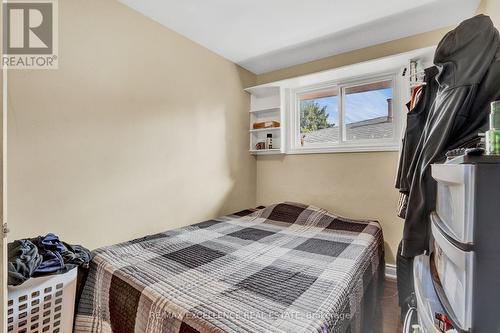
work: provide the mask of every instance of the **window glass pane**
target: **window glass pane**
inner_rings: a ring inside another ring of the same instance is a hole
[[[392,103],[393,93],[392,80],[372,83],[348,87],[344,89],[345,127],[345,136],[347,141],[377,139],[392,138],[394,133]]]
[[[300,144],[303,146],[325,143],[335,143],[339,141],[338,106],[338,97],[337,88],[334,87],[318,91],[310,92],[299,95],[300,121]]]

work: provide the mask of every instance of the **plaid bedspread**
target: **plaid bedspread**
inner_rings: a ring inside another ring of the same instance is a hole
[[[381,228],[377,222],[353,220],[339,217],[315,207],[292,203],[283,203],[260,209],[246,211],[96,250],[79,304],[75,321],[75,332],[184,332],[334,332],[359,331],[363,320],[362,304],[374,304],[374,299],[366,300],[367,291],[372,290],[383,263],[383,240]]]

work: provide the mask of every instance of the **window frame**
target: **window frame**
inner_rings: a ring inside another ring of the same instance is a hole
[[[401,95],[401,89],[404,83],[398,76],[402,68],[398,68],[388,71],[374,74],[322,82],[315,84],[291,89],[288,103],[289,105],[287,114],[288,118],[288,154],[327,153],[364,152],[387,151],[398,151],[400,147],[402,120],[402,112],[395,112],[403,106]],[[393,137],[386,139],[382,138],[376,139],[354,140],[346,141],[346,133],[344,121],[345,117],[345,89],[349,87],[390,80],[392,83],[393,115]],[[339,141],[336,143],[324,143],[310,144],[306,147],[300,145],[300,102],[299,97],[304,94],[327,89],[330,88],[336,88],[338,92],[339,114]]]

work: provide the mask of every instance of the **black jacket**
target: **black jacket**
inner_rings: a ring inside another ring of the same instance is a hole
[[[429,214],[435,209],[436,189],[436,184],[431,175],[431,164],[444,160],[446,152],[455,145],[477,134],[477,130],[484,127],[486,123],[483,106],[487,104],[500,87],[497,82],[500,77],[494,76],[485,81],[485,76],[495,60],[499,39],[499,35],[488,16],[479,15],[461,23],[457,28],[447,34],[439,44],[435,53],[434,62],[439,71],[436,79],[439,86],[435,99],[428,111],[428,116],[421,137],[415,150],[415,157],[410,168],[414,170],[411,181],[403,237],[402,256],[411,257],[420,254],[427,250],[429,246]],[[496,92],[491,94],[478,93],[480,89]]]
[[[450,142],[450,149],[454,149],[460,147],[471,147],[478,141],[477,137],[477,133],[483,133],[489,129],[489,123],[490,105],[492,101],[500,100],[500,38],[497,45],[497,50],[494,59],[480,85],[478,91],[476,98],[472,107],[472,111],[459,129],[457,130],[460,134],[460,139],[454,142]]]
[[[425,75],[424,80],[425,84],[422,88],[421,97],[413,109],[408,112],[406,122],[406,127],[405,134],[403,139],[398,171],[398,175],[396,181],[396,186],[403,194],[409,194],[410,186],[414,171],[410,168],[412,161],[416,154],[416,150],[421,137],[428,117],[428,113],[435,98],[439,86],[435,78],[438,73],[438,68],[434,66],[429,68],[425,69]]]

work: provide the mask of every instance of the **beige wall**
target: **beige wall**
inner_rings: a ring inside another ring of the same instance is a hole
[[[477,12],[479,13],[483,13],[490,16],[497,29],[500,29],[500,1],[498,0],[482,0],[482,1]]]
[[[289,155],[282,157],[267,156],[258,158],[257,165],[257,204],[266,204],[282,201],[293,201],[311,204],[328,210],[339,215],[356,218],[376,219],[382,223],[386,244],[386,256],[389,262],[393,261],[395,251],[394,247],[401,235],[402,223],[395,215],[398,194],[393,185],[398,155],[391,152],[379,153],[352,153]]]
[[[394,186],[398,156],[398,152],[381,152],[375,153],[329,154],[289,155],[282,157],[257,157],[257,203],[262,205],[285,200],[297,201],[312,204],[332,211],[338,214],[353,217],[377,219],[382,223],[386,245],[386,259],[388,263],[394,263],[397,246],[402,235],[403,221],[396,216],[398,193]],[[292,67],[257,76],[258,83],[265,83],[334,68],[437,44],[451,27],[401,39]],[[497,27],[500,27],[500,0],[483,0],[478,12],[490,15]]]
[[[248,154],[248,115],[249,99],[242,87],[254,84],[254,75],[113,0],[59,0],[59,70],[9,71],[9,220],[12,231],[11,239],[55,232],[69,242],[80,243],[91,248],[169,229],[254,205],[256,192],[255,159]]]

